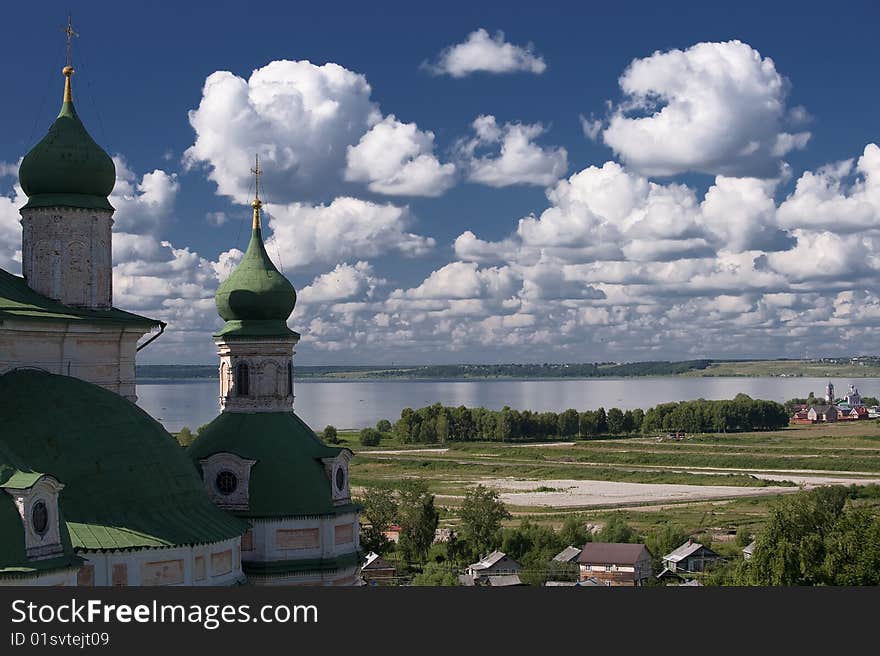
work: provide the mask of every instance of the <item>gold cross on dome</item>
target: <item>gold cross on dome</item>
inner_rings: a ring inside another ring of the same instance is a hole
[[[69,14],[67,25],[60,29],[66,34],[67,40],[67,67],[71,66],[71,43],[73,37],[77,37],[80,35],[72,28],[71,17]]]
[[[255,177],[255,199],[259,201],[259,179],[263,172],[259,165],[259,158],[258,153],[255,157],[255,167],[251,169],[251,173],[253,173]]]

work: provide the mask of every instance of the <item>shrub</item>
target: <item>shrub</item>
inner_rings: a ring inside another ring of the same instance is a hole
[[[334,444],[339,442],[337,431],[335,427],[331,425],[327,425],[323,431],[323,437],[325,441]]]
[[[386,419],[381,419],[383,420],[378,421],[376,425],[376,429],[381,432],[386,433],[391,432],[392,428],[390,421]]]
[[[176,436],[176,439],[180,446],[185,447],[189,446],[196,439],[196,435],[193,434],[188,426],[183,426]]]
[[[381,438],[381,433],[377,430],[373,428],[365,428],[360,431],[360,444],[363,446],[374,446],[379,445]]]

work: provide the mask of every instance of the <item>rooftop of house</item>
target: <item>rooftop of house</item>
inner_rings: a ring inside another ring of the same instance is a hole
[[[692,555],[704,547],[701,543],[696,542],[692,540],[689,540],[662,558],[664,561],[668,561],[676,563],[681,561]],[[710,549],[706,548],[709,552],[714,553]]]
[[[492,587],[501,587],[520,586],[525,585],[517,574],[511,574],[509,575],[500,575],[488,577],[488,585]]]
[[[505,558],[506,554],[500,551],[494,551],[479,561],[470,565],[470,569],[477,570],[489,569]]]
[[[582,550],[573,546],[568,546],[553,558],[553,561],[557,562],[568,563],[576,561]]]
[[[645,556],[650,557],[649,553],[643,544],[615,543],[588,542],[582,550],[577,562],[588,564],[616,564],[633,565]]]

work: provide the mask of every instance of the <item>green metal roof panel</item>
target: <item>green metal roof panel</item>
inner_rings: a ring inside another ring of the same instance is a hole
[[[249,525],[214,506],[203,489],[202,483],[183,451],[159,423],[133,403],[105,389],[71,377],[54,375],[34,370],[16,370],[0,376],[0,415],[4,427],[0,443],[30,467],[54,476],[66,486],[59,495],[74,546],[79,549],[125,549],[210,543],[240,536]]]
[[[7,478],[4,476],[2,464],[0,467],[0,482],[0,488],[25,489],[32,487],[44,474],[37,472],[25,472],[18,470],[12,470]]]
[[[80,323],[93,323],[129,324],[150,327],[160,325],[160,321],[113,308],[106,310],[90,310],[70,307],[45,297],[31,289],[23,278],[0,269],[0,321],[7,319],[47,320]]]
[[[343,449],[326,446],[306,424],[293,412],[266,412],[252,413],[224,412],[205,427],[187,451],[197,466],[200,460],[221,452],[233,453],[242,458],[257,460],[251,470],[249,510],[235,512],[240,516],[252,518],[309,515],[326,515],[341,512],[331,501],[331,484],[321,459],[337,457]]]
[[[225,322],[223,328],[213,335],[216,337],[233,337],[243,339],[260,339],[268,337],[294,337],[298,340],[300,335],[289,328],[284,320],[230,320]]]

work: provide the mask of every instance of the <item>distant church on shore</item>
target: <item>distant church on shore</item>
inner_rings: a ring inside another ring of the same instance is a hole
[[[257,182],[251,239],[242,261],[216,293],[216,306],[225,325],[213,336],[219,353],[220,413],[185,450],[160,424],[135,404],[136,353],[162,334],[165,323],[113,307],[111,232],[114,210],[108,199],[116,182],[114,161],[89,135],[74,108],[69,23],[62,109],[44,138],[22,159],[18,180],[29,201],[22,207],[22,277],[0,271],[0,585],[130,586],[153,585],[360,585],[359,507],[351,501],[349,481],[350,450],[327,446],[294,412],[293,354],[299,335],[286,326],[297,300],[294,288],[269,259],[262,239],[259,161],[254,170]]]

